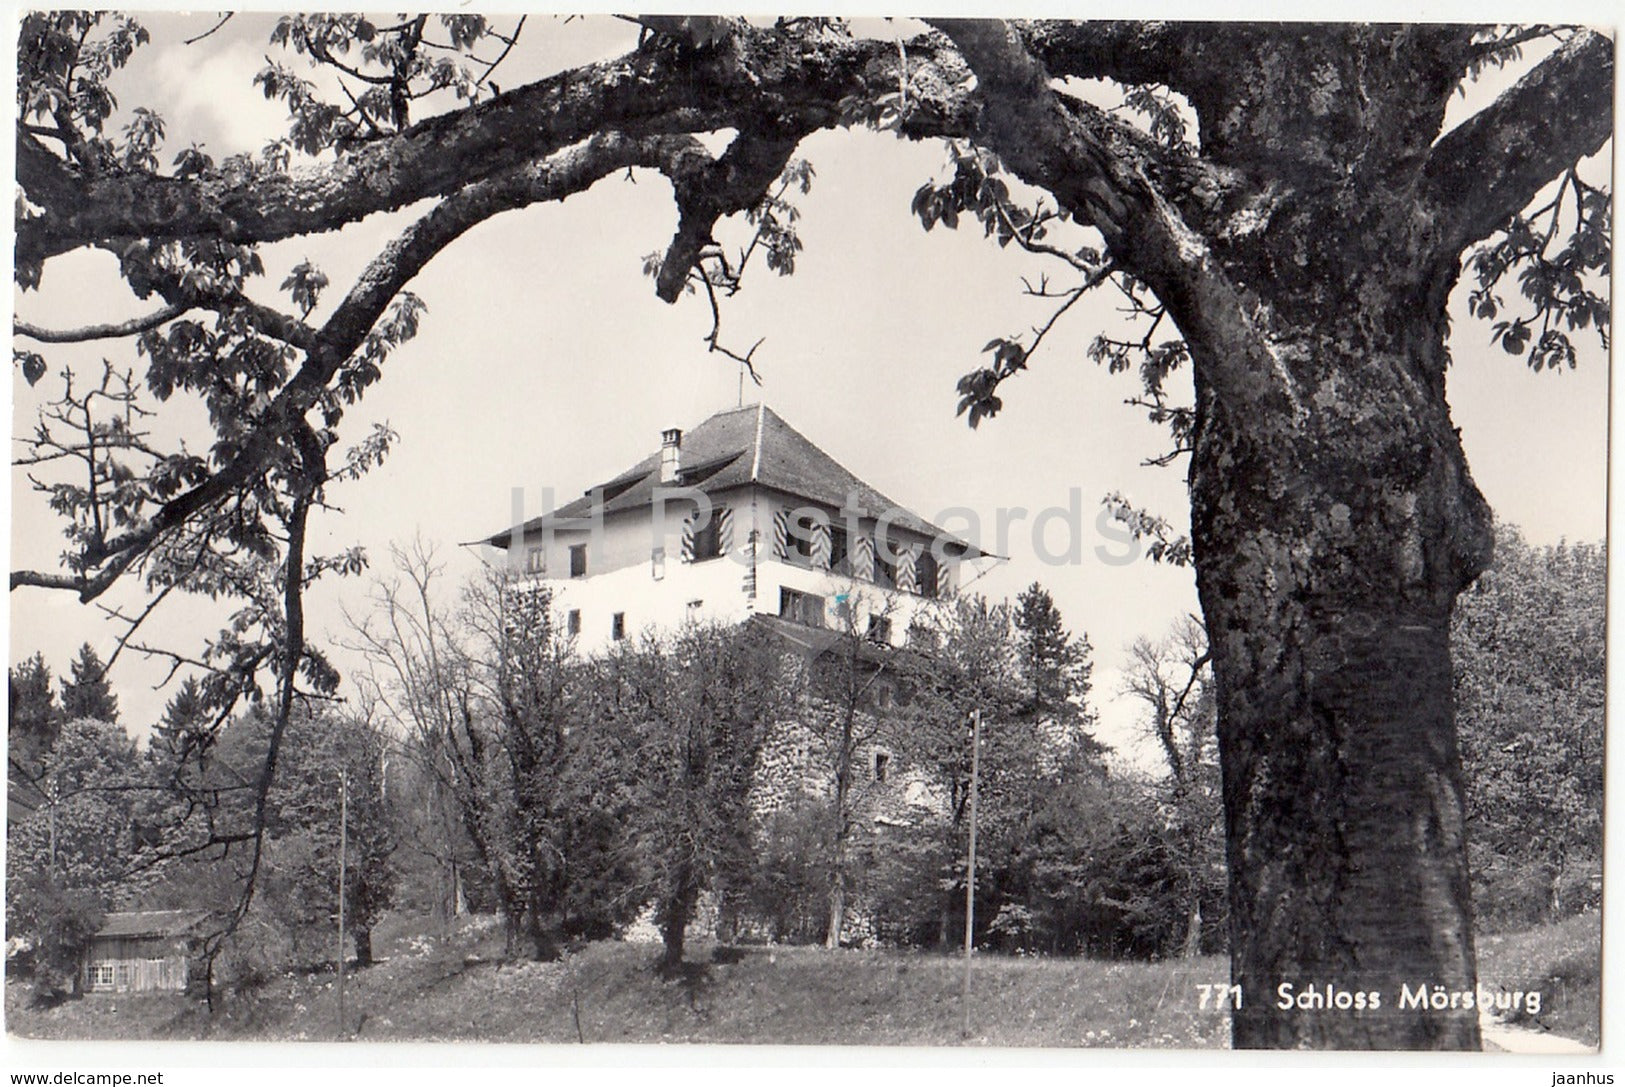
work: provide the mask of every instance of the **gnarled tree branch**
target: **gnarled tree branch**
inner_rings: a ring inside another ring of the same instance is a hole
[[[801,140],[811,129],[782,129],[775,126],[765,130],[740,133],[718,159],[698,166],[692,155],[676,161],[670,173],[679,212],[679,224],[662,260],[656,283],[658,297],[669,303],[675,301],[703,248],[712,241],[712,232],[720,218],[753,206],[781,173]]]
[[[1263,349],[1249,306],[1212,257],[1207,241],[1148,175],[1149,162],[1129,152],[1132,145],[1111,143],[1111,128],[1094,126],[1089,107],[1068,101],[1048,87],[1048,73],[1008,25],[982,20],[937,20],[978,76],[978,97],[983,105],[973,138],[998,154],[1015,175],[1052,193],[1061,205],[1101,231],[1115,264],[1151,286],[1173,315],[1185,337],[1211,365],[1210,379],[1216,391],[1236,409],[1246,411],[1266,400],[1287,402],[1289,420],[1298,414],[1290,375]],[[1192,209],[1199,215],[1205,206],[1199,202]]]
[[[1109,79],[1126,84],[1159,83],[1184,92],[1199,84],[1204,76],[1204,65],[1194,63],[1190,50],[1192,27],[1208,39],[1223,28],[1216,24],[1194,24],[1173,22],[1038,20],[1014,24],[1014,29],[1030,52],[1054,75]]]
[[[284,173],[260,172],[231,163],[184,178],[135,173],[85,177],[26,131],[17,137],[18,179],[30,200],[48,212],[18,223],[17,258],[21,266],[109,237],[215,237],[246,244],[332,230],[377,211],[392,210],[522,166],[606,130],[640,136],[705,131],[734,126],[742,116],[792,116],[816,128],[841,122],[835,103],[872,86],[896,87],[897,50],[893,43],[821,36],[811,44],[795,33],[742,29],[727,48],[704,52],[649,49],[557,74],[475,105],[422,121],[389,138],[366,143],[330,166]],[[964,91],[928,73],[918,95],[940,116]],[[923,42],[910,48],[913,70],[928,69],[941,43]],[[931,108],[915,119],[916,134],[932,135]]]
[[[186,178],[127,172],[87,177],[25,131],[17,136],[18,179],[30,200],[48,213],[18,222],[17,253],[19,268],[36,266],[51,256],[110,237],[215,237],[238,243],[262,242],[336,229],[377,211],[392,210],[521,167],[604,130],[644,136],[712,131],[766,118],[803,133],[852,121],[841,103],[874,100],[905,85],[910,108],[898,128],[908,138],[967,135],[973,124],[965,65],[940,34],[923,35],[899,50],[895,42],[853,39],[811,26],[772,30],[740,26],[724,44],[710,50],[642,48],[617,59],[573,69],[357,147],[330,166],[281,173],[229,162]],[[1092,121],[1114,126],[1120,139],[1141,142],[1142,157],[1152,157],[1153,142],[1101,114]],[[1182,181],[1192,187],[1212,186],[1217,175],[1199,170]]]
[[[1525,206],[1568,165],[1598,150],[1613,132],[1613,43],[1606,36],[1583,30],[1490,105],[1442,137],[1435,146],[1424,169],[1421,194],[1423,210],[1439,223],[1435,253],[1440,262],[1454,263],[1464,248],[1488,235]]]
[[[689,136],[634,139],[614,132],[596,136],[556,155],[468,187],[442,202],[382,249],[322,327],[311,332],[306,361],[278,393],[239,452],[219,471],[161,506],[152,517],[90,550],[84,557],[86,569],[107,564],[102,570],[67,579],[21,571],[12,575],[12,587],[72,588],[86,602],[102,594],[130,564],[166,533],[231,494],[268,466],[276,453],[304,424],[304,415],[315,407],[345,360],[358,349],[393,298],[436,255],[472,227],[500,212],[577,193],[608,174],[633,166],[667,167],[681,155],[705,154]]]

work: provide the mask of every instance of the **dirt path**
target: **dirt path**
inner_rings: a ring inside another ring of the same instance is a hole
[[[1519,1026],[1503,1023],[1486,1014],[1480,1014],[1480,1028],[1485,1050],[1496,1050],[1520,1054],[1585,1055],[1595,1054],[1597,1049],[1577,1040]]]

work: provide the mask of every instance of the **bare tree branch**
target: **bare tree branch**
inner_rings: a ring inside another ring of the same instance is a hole
[[[184,40],[183,44],[192,45],[209,37],[224,27],[233,17],[237,13],[228,11],[224,13],[217,23],[208,30],[193,37]]]
[[[170,304],[152,314],[123,322],[85,326],[77,329],[49,330],[14,318],[14,334],[45,343],[75,343],[132,336],[157,327],[184,314],[188,310],[184,305]]]

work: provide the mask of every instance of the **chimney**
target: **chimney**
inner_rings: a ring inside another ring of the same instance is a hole
[[[660,470],[660,482],[671,483],[676,481],[680,468],[680,453],[682,434],[680,429],[673,428],[662,431],[662,440]]]

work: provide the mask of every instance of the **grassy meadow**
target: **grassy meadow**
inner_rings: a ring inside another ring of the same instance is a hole
[[[1228,1015],[1199,1007],[1197,985],[1223,983],[1228,967],[1222,956],[1146,963],[980,956],[973,963],[970,1033],[963,1036],[962,959],[934,954],[891,950],[828,950],[810,947],[721,947],[707,941],[692,942],[687,967],[677,978],[662,978],[653,970],[657,944],[594,942],[553,963],[504,961],[499,931],[486,919],[473,919],[444,935],[430,934],[422,918],[394,917],[374,935],[380,963],[350,975],[345,992],[349,1034],[359,1041],[478,1041],[512,1043],[720,1043],[944,1046],[948,1045],[1213,1049],[1227,1046]],[[95,997],[44,1009],[30,1006],[26,986],[7,987],[8,1031],[41,1038],[332,1040],[338,1036],[336,977],[330,970],[282,975],[250,993],[228,997],[212,1017],[198,1000],[173,996]],[[1479,937],[1482,983],[1545,993],[1541,1021],[1520,1024],[1597,1044],[1601,919],[1591,913],[1527,932]]]

